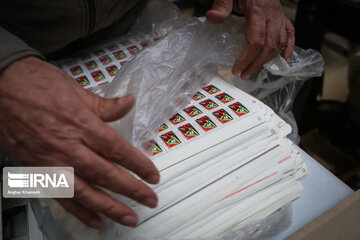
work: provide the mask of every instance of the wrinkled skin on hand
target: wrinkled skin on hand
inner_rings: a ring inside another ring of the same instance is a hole
[[[295,42],[294,29],[293,25],[283,12],[280,0],[215,0],[213,4],[212,9],[207,12],[206,16],[209,21],[213,23],[221,23],[227,19],[230,15],[232,10],[245,15],[246,25],[246,34],[247,43],[241,55],[235,63],[232,70],[233,74],[237,74],[241,71],[241,79],[247,79],[263,65],[275,57],[282,52],[282,56],[287,62],[292,54]]]
[[[12,156],[26,166],[73,166],[75,171],[75,195],[73,199],[56,199],[63,207],[89,226],[98,229],[102,227],[102,223],[99,213],[127,226],[135,226],[137,222],[137,217],[134,211],[125,205],[117,201],[98,188],[99,187],[124,195],[146,206],[153,207],[157,206],[157,196],[148,186],[127,172],[115,166],[116,163],[136,174],[141,178],[149,183],[156,184],[159,180],[159,174],[152,162],[105,123],[116,120],[124,116],[132,107],[135,101],[134,96],[128,95],[122,98],[104,99],[85,90],[64,72],[56,67],[35,57],[27,57],[16,62],[5,69],[0,75],[0,144],[10,152]]]

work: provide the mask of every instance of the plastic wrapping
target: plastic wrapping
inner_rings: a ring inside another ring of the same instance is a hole
[[[229,37],[225,30],[233,25],[229,22],[223,25],[212,25],[202,19],[195,19],[184,26],[171,31],[154,45],[144,50],[125,66],[120,71],[118,75],[110,85],[105,97],[119,97],[129,93],[134,95],[137,100],[136,105],[130,113],[120,121],[113,123],[112,126],[126,139],[131,142],[137,147],[141,149],[143,143],[152,139],[152,134],[162,122],[166,118],[186,105],[197,90],[206,84],[216,72],[216,64],[230,62],[234,62],[233,52],[240,52],[240,45],[236,44],[236,40]],[[232,26],[231,30],[235,30]]]
[[[151,139],[152,135],[165,118],[185,106],[191,96],[210,79],[209,75],[216,74],[216,66],[231,67],[241,52],[246,43],[242,23],[231,18],[223,24],[218,25],[210,24],[202,18],[184,22],[183,26],[179,27],[179,17],[175,17],[177,28],[171,31],[155,44],[139,53],[134,59],[121,69],[117,76],[110,85],[105,97],[119,97],[129,93],[134,95],[137,99],[136,106],[126,117],[112,125],[118,132],[137,147],[141,148],[143,143]],[[235,76],[232,80],[235,85],[268,104],[282,117],[290,123],[294,130],[292,138],[295,142],[298,138],[296,124],[291,112],[292,103],[303,81],[311,77],[320,76],[323,69],[323,61],[321,55],[315,51],[311,50],[306,51],[296,48],[288,64],[280,55],[269,62],[247,81],[241,80],[239,76]],[[167,12],[164,7],[155,11]],[[154,16],[162,14],[157,12],[151,12]],[[156,30],[164,33],[161,27]],[[166,25],[167,30],[172,28]]]
[[[246,239],[250,240],[254,239],[258,239],[260,238],[264,240],[280,232],[290,226],[291,222],[292,212],[292,204],[288,204],[270,215],[258,221],[255,221],[250,224],[244,226],[240,226],[227,233],[218,239],[227,240],[235,240]]]
[[[224,24],[218,25],[209,24],[204,18],[184,22],[182,26],[176,20],[176,28],[164,35],[161,40],[149,48],[145,49],[124,67],[120,71],[109,87],[105,97],[118,97],[128,94],[133,94],[137,100],[136,105],[130,113],[120,121],[112,123],[112,127],[138,148],[143,148],[144,144],[153,138],[154,134],[164,119],[183,108],[198,89],[205,85],[212,75],[216,74],[218,65],[230,69],[246,44],[242,23],[233,19],[227,20]],[[298,137],[296,124],[291,111],[292,104],[297,92],[305,80],[311,77],[320,76],[323,70],[323,61],[321,55],[315,51],[296,48],[288,64],[280,55],[269,62],[247,81],[241,80],[239,76],[234,76],[231,81],[238,87],[263,101],[270,106],[283,118],[292,125],[293,131],[291,139],[297,141]],[[218,239],[250,239],[257,238],[271,232],[276,233],[291,222],[291,204],[286,209],[273,214],[260,221],[220,236]],[[125,240],[129,237],[120,228],[111,224],[115,229],[116,235]],[[151,240],[145,236],[138,239]],[[162,15],[153,11],[152,15]],[[161,12],[167,11],[161,8]],[[168,25],[165,29],[171,29]],[[134,239],[134,235],[129,239]]]
[[[246,44],[244,33],[244,24],[234,19],[229,19],[225,23],[217,25],[208,23],[204,18],[187,20],[182,15],[173,5],[164,0],[155,0],[150,2],[143,15],[139,18],[132,31],[136,33],[153,31],[162,37],[159,41],[144,49],[120,69],[119,73],[107,87],[105,95],[106,98],[120,97],[126,94],[133,94],[137,99],[136,104],[132,111],[122,119],[111,124],[121,135],[135,146],[145,151],[144,145],[152,138],[162,121],[185,106],[198,89],[205,85],[216,74],[218,65],[230,69]],[[280,55],[269,62],[247,81],[242,81],[238,75],[231,78],[234,85],[260,99],[270,106],[296,130],[296,125],[291,112],[292,103],[299,88],[305,79],[321,75],[323,64],[320,54],[312,50],[306,51],[296,48],[288,64]],[[218,237],[217,239],[250,239],[257,238],[271,232],[276,233],[291,223],[291,204],[286,207],[272,214],[264,219],[234,230]],[[107,230],[101,234],[94,234],[94,230],[90,230],[72,216],[58,208],[57,221],[69,235],[67,239],[129,239],[124,236],[118,224],[106,218],[104,220]],[[296,140],[298,136],[295,130],[291,138]],[[112,195],[117,199],[123,199],[118,195]],[[138,239],[151,240],[145,237]]]
[[[262,69],[245,81],[241,80],[238,76],[234,76],[232,80],[235,86],[257,98],[269,106],[281,117],[292,126],[292,132],[289,138],[294,142],[298,143],[300,139],[296,122],[292,113],[292,108],[296,95],[305,81],[311,77],[320,76],[323,70],[323,60],[320,54],[312,49],[304,50],[295,46],[294,51],[288,63],[280,56],[265,64]]]

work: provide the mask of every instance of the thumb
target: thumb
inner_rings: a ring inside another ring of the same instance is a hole
[[[98,98],[97,103],[94,107],[95,107],[95,112],[103,121],[108,122],[114,121],[119,119],[123,117],[131,110],[135,103],[135,97],[132,95],[127,95],[125,96],[120,98],[106,99],[99,97]]]
[[[135,97],[132,95],[125,95],[124,97],[118,98],[106,99],[95,94],[87,90],[83,89],[77,82],[73,81],[73,79],[69,78],[69,81],[73,88],[73,89],[83,101],[87,107],[105,122],[109,122],[117,120],[125,116],[131,109],[135,103]]]
[[[233,0],[215,0],[211,9],[206,13],[206,17],[208,21],[212,23],[217,24],[224,22],[230,15],[233,7]]]

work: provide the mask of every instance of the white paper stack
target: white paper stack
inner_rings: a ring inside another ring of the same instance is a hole
[[[150,209],[128,199],[126,203],[136,211],[139,217],[139,225],[135,228],[120,227],[121,232],[130,239],[140,236],[144,239],[212,239],[235,229],[266,217],[299,196],[303,186],[297,181],[308,172],[299,154],[286,137],[292,129],[268,107],[258,100],[236,88],[219,77],[215,77],[205,88],[199,90],[187,107],[162,124],[154,141],[150,154],[161,175],[161,183],[155,186],[150,185],[158,195],[159,201],[157,209]],[[121,66],[140,50],[159,39],[152,35],[140,35],[134,39],[123,37],[95,48],[78,58],[67,59],[57,63],[65,71],[86,88],[97,86],[111,82]]]
[[[139,226],[133,229],[122,227],[128,236],[140,235],[150,239],[196,239],[201,237],[211,239],[234,229],[266,217],[299,196],[303,186],[298,182],[306,173],[306,167],[302,161],[300,155],[286,137],[291,131],[291,127],[281,119],[267,106],[216,76],[208,86],[200,90],[186,108],[172,117],[161,125],[153,147],[151,151],[153,161],[161,173],[161,183],[152,187],[158,195],[159,203],[157,209],[150,209],[132,201],[127,203],[137,212],[139,219]]]

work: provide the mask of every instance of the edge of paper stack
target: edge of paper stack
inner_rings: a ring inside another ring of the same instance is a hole
[[[159,202],[157,209],[150,209],[131,200],[127,203],[135,210],[139,217],[139,225],[135,228],[119,227],[122,235],[132,239],[141,235],[145,239],[212,239],[224,236],[229,232],[266,217],[300,196],[303,187],[298,181],[307,174],[307,167],[302,161],[300,153],[293,147],[293,143],[285,137],[291,132],[291,127],[276,115],[269,107],[216,76],[207,87],[198,92],[203,96],[201,101],[211,100],[215,103],[216,107],[212,109],[200,103],[198,98],[194,98],[186,108],[179,114],[182,118],[179,124],[172,118],[164,123],[166,127],[161,127],[155,139],[156,145],[152,152],[152,160],[161,172],[161,182],[157,186],[150,185],[158,195]],[[196,121],[205,117],[217,127],[208,131],[201,126],[202,122]],[[186,114],[185,109],[194,107],[199,110],[194,118],[191,114]],[[188,138],[181,127],[192,130],[194,138]],[[216,113],[224,113],[228,115],[224,122]],[[230,96],[225,100],[219,96]],[[174,136],[178,141],[173,141]]]

